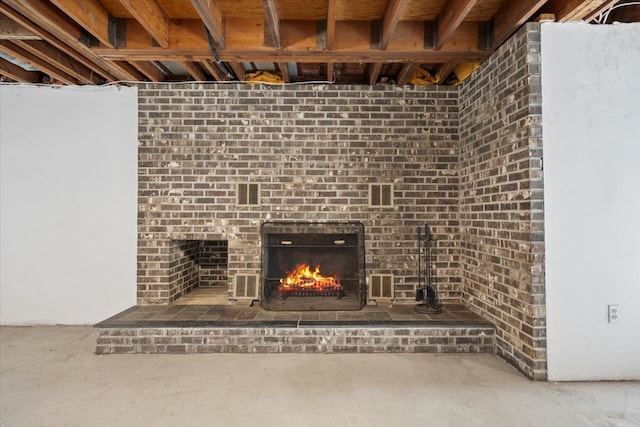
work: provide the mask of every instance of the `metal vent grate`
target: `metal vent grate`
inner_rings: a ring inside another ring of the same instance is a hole
[[[393,184],[370,184],[369,193],[369,198],[370,206],[385,206],[389,207],[393,206]]]
[[[369,298],[374,299],[394,299],[394,276],[391,274],[375,274],[370,276],[369,284]]]
[[[242,205],[258,205],[259,203],[260,186],[256,183],[237,183],[237,204]]]
[[[259,296],[258,295],[258,275],[240,275],[235,277],[235,285],[233,291],[233,298],[247,298],[257,300]]]

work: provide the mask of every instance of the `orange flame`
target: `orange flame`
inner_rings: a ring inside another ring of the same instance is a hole
[[[325,288],[339,286],[339,283],[336,277],[323,276],[320,272],[320,267],[316,265],[315,269],[311,270],[310,266],[306,264],[298,264],[292,272],[288,274],[286,278],[280,280],[280,288],[314,289],[319,290]]]

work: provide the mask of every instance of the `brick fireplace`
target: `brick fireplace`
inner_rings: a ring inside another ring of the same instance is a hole
[[[431,277],[441,303],[462,303],[495,325],[497,352],[531,378],[546,377],[544,292],[540,98],[539,25],[529,23],[499,49],[470,80],[458,87],[300,85],[296,86],[254,86],[242,84],[179,84],[145,83],[139,85],[139,219],[137,300],[140,305],[168,304],[206,282],[225,287],[231,304],[259,296],[262,251],[261,226],[269,222],[310,223],[355,222],[364,224],[364,253],[368,285],[382,277],[390,280],[396,305],[413,305],[418,280],[416,228],[429,224],[432,237],[430,259]],[[200,265],[207,247],[218,247],[217,261],[207,263],[216,273],[203,274]]]

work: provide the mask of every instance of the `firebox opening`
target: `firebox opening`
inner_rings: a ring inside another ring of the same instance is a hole
[[[174,240],[176,250],[175,257],[171,270],[171,300],[173,301],[199,288],[218,288],[226,291],[228,284],[228,241],[224,240]]]
[[[261,305],[268,310],[358,310],[366,304],[364,253],[364,226],[360,223],[286,223],[265,223],[262,227]]]

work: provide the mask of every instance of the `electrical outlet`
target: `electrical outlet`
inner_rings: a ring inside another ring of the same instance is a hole
[[[620,318],[621,312],[620,305],[608,305],[608,322],[611,323],[618,323],[620,322]]]

